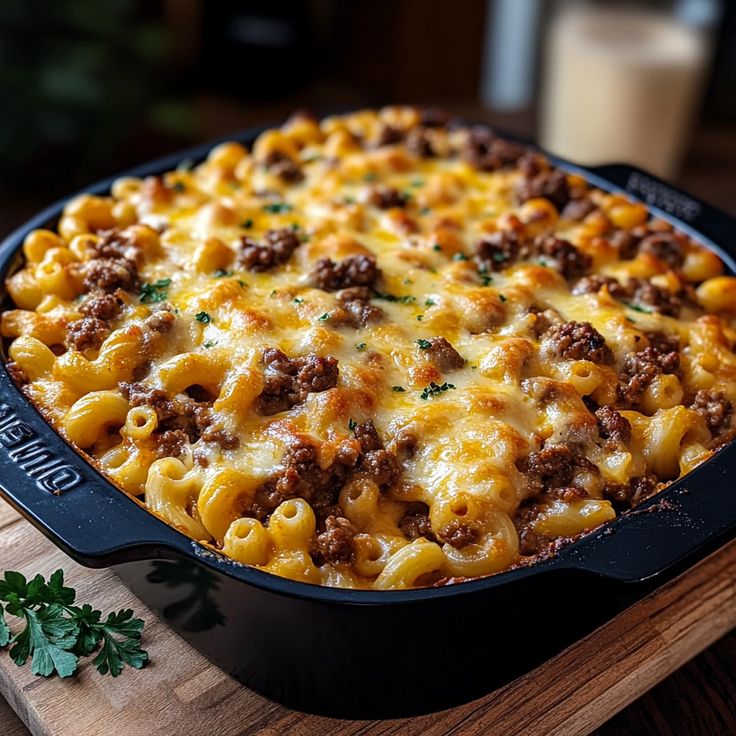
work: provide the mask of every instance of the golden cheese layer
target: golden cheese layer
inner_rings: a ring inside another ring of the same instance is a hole
[[[251,152],[237,142],[219,145],[203,163],[146,179],[119,179],[108,197],[82,196],[68,203],[56,231],[35,230],[24,243],[26,266],[6,282],[17,308],[2,314],[2,334],[9,339],[10,370],[29,397],[69,441],[90,455],[109,478],[179,530],[245,564],[298,580],[335,586],[385,589],[440,584],[494,573],[554,551],[561,541],[597,527],[706,460],[731,434],[731,404],[736,398],[735,278],[722,275],[721,259],[618,194],[606,193],[483,130],[454,127],[412,108],[389,108],[324,119],[297,118],[258,137]]]

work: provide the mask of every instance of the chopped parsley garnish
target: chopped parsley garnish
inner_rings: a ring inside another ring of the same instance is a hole
[[[431,397],[436,396],[449,390],[457,388],[453,384],[445,382],[439,385],[433,381],[423,389],[420,398],[426,400]]]
[[[238,279],[238,284],[243,288],[247,288],[248,286],[248,284],[244,281],[242,279]]]
[[[213,278],[219,278],[228,277],[233,275],[233,271],[231,271],[224,269],[218,269],[214,274]]]
[[[240,227],[244,229],[248,229],[252,228],[253,224],[253,220],[252,218],[248,218],[240,224]]]
[[[420,209],[419,212],[420,215],[427,215],[431,213],[431,209],[430,208],[425,206]]]
[[[377,176],[375,172],[366,172],[363,176],[363,180],[366,182],[372,182],[376,180]]]
[[[631,309],[638,312],[646,314],[652,314],[653,311],[644,308],[637,304],[630,302],[624,302],[624,304]]]
[[[402,393],[400,392],[405,392],[405,388],[399,385],[395,385],[393,386],[392,387],[392,391],[395,392]]]
[[[490,274],[487,269],[480,269],[478,273],[483,286],[487,286],[491,284],[493,280],[492,276]]]
[[[441,245],[439,243],[435,243],[432,247],[433,250],[437,252],[441,252],[443,250]]]
[[[634,323],[636,323],[636,320],[629,316],[626,316],[626,318],[629,322]]]
[[[465,261],[469,260],[468,256],[461,252],[458,252],[453,255],[453,260],[456,261]]]
[[[507,302],[507,298],[504,294],[500,293],[498,295],[501,302],[503,303]]]
[[[195,320],[203,324],[208,324],[212,321],[211,317],[206,311],[201,311],[195,315]]]
[[[424,350],[429,349],[433,346],[432,345],[431,341],[424,339],[419,338],[415,341],[419,348]]]
[[[298,231],[300,228],[300,227],[299,223],[293,222],[291,225],[291,229],[294,231]]]
[[[507,260],[507,256],[503,253],[497,251],[492,254],[492,259],[494,262],[501,263],[505,262]]]
[[[275,202],[264,205],[263,210],[270,213],[282,213],[291,211],[293,208],[291,204],[284,202]]]
[[[420,314],[416,316],[416,320],[418,321],[422,321],[423,317],[423,314]]]
[[[216,341],[207,340],[203,345],[204,349],[208,349],[212,347],[217,344]]]
[[[293,302],[297,304],[301,304],[304,303],[304,299],[302,298],[297,297],[293,299]]]
[[[324,321],[322,322],[329,320],[331,316],[329,312],[323,314],[317,319],[320,321]]]
[[[179,193],[186,191],[186,186],[184,182],[178,181],[173,184],[171,188],[176,192]]]
[[[427,307],[436,305],[436,301],[435,301],[431,298],[427,298],[424,303]]]
[[[354,419],[350,418],[348,423],[348,427],[350,431],[354,431],[357,427],[357,423]]]
[[[380,300],[384,300],[390,302],[399,302],[405,304],[409,304],[416,301],[416,297],[411,295],[396,296],[388,293],[382,293],[377,291],[373,291],[372,298]]]
[[[29,581],[20,573],[8,570],[0,582],[0,648],[10,644],[10,656],[16,665],[22,666],[31,658],[31,673],[45,677],[55,674],[62,678],[69,677],[76,672],[80,658],[96,654],[93,664],[100,674],[120,675],[126,664],[139,670],[148,662],[148,653],[139,646],[144,623],[141,619],[133,618],[133,610],[126,609],[111,613],[103,620],[101,611],[93,609],[89,604],[75,606],[76,590],[64,586],[63,570],[57,570],[46,580],[39,574]],[[5,612],[22,619],[26,626],[14,635],[4,617]]]
[[[168,299],[168,293],[167,288],[171,283],[171,278],[163,278],[151,283],[145,283],[141,285],[140,296],[141,303],[158,303]]]
[[[365,342],[363,342],[356,344],[356,346],[355,346],[358,351],[362,351],[366,349],[367,346]]]
[[[410,285],[414,283],[412,279],[408,278],[406,278],[402,283],[405,285]]]

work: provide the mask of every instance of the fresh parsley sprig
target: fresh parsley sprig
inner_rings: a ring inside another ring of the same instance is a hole
[[[64,585],[63,570],[56,570],[47,581],[39,574],[29,581],[20,572],[6,571],[0,582],[0,648],[10,645],[9,655],[17,665],[22,666],[31,658],[31,670],[36,675],[49,676],[55,673],[64,678],[76,673],[79,658],[98,652],[92,663],[101,674],[119,675],[126,664],[137,669],[142,668],[148,660],[148,653],[139,646],[144,621],[133,617],[133,610],[127,609],[110,613],[103,622],[101,612],[88,605],[75,606],[76,591]],[[25,627],[14,636],[4,614],[18,617],[24,621]]]

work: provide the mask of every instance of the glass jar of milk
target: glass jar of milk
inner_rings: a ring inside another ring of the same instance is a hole
[[[582,164],[622,162],[635,164],[665,178],[675,176],[682,161],[691,128],[699,109],[707,74],[711,48],[710,31],[720,9],[716,0],[683,0],[667,3],[620,3],[569,0],[559,3],[549,27],[542,67],[541,144],[551,152]]]

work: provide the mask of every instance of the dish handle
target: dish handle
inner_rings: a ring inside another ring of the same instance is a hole
[[[583,539],[560,554],[560,567],[583,570],[624,583],[636,583],[667,573],[669,577],[698,561],[736,537],[736,495],[730,475],[736,462],[736,441],[679,481],[628,512],[597,533]]]
[[[694,230],[691,235],[705,236],[717,250],[724,254],[732,270],[736,271],[736,218],[682,191],[652,174],[628,164],[606,164],[586,170],[646,204],[660,215],[676,218],[678,222],[674,223],[680,229],[684,223]]]
[[[14,385],[3,365],[0,369],[0,497],[4,499],[72,558],[88,567],[101,567],[134,560],[173,556],[174,551],[191,545],[190,540],[154,516],[134,500],[105,479],[58,435]]]

